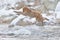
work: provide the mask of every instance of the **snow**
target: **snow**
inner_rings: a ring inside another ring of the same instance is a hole
[[[27,5],[34,5],[34,3],[32,2],[28,3],[25,4]]]
[[[21,14],[22,15],[20,15],[9,24],[14,25],[16,25],[18,21],[20,21],[22,18],[24,22],[28,22],[35,23],[36,22],[36,18],[31,18],[27,16],[25,16]]]
[[[55,11],[60,11],[60,2],[58,2],[56,7]]]
[[[55,17],[59,19],[60,17],[60,3],[59,1],[56,7],[55,12],[57,16]]]
[[[29,8],[36,9],[38,8],[41,7],[40,5],[38,6],[34,6]]]
[[[15,3],[16,5],[17,0],[0,0],[0,4],[1,8],[3,5],[4,7],[8,5],[9,3],[10,7],[14,7]]]
[[[22,34],[24,35],[29,34],[27,35],[31,35],[31,32],[28,30],[24,28],[21,29],[14,32],[13,33],[17,35],[19,34],[23,35]]]
[[[55,0],[48,0],[51,2],[55,2]]]
[[[7,15],[5,16],[10,15],[15,15],[17,14],[13,11],[22,12],[23,12],[22,8],[18,10],[14,10],[10,9],[11,10],[6,10],[6,6],[7,7],[6,5],[4,8],[0,10],[0,15],[2,16],[3,15]],[[20,20],[24,18],[24,20],[22,21],[29,22],[35,23],[36,21],[36,19],[34,18],[29,18],[25,16],[19,15],[18,17],[11,22],[11,24],[15,24],[14,25]],[[26,0],[17,0],[19,1],[15,0],[7,0],[9,1],[5,0],[2,2],[6,2],[3,4],[9,4],[14,6],[16,3],[20,1],[20,2],[23,1],[28,1]],[[54,18],[55,15],[51,15],[47,17],[46,14],[42,14],[44,18],[45,17],[49,19],[48,23],[49,22],[50,23]],[[40,6],[36,6],[33,8],[37,8],[41,6],[39,5]],[[53,11],[48,11],[51,13],[53,13]],[[32,3],[34,2],[30,3],[32,5],[35,3]],[[0,0],[1,1],[3,0]],[[54,1],[55,0],[53,0],[53,1]],[[10,7],[11,7],[11,6],[10,5]],[[57,9],[57,8],[56,7],[56,9]],[[59,18],[59,15],[58,16]],[[16,20],[17,20],[17,21],[16,22]],[[46,22],[47,22],[47,21],[46,20]]]
[[[5,10],[5,8],[1,10],[0,11],[0,15],[3,16],[4,15],[5,16],[12,15],[16,15],[15,11],[14,13],[13,10]]]
[[[49,13],[54,14],[54,11],[53,10],[49,10]]]
[[[11,29],[12,28],[5,27],[3,27],[7,25],[4,25],[2,28],[2,30],[0,30],[0,34],[9,34],[22,35],[31,35],[32,33],[32,31],[39,30],[40,30],[39,27],[40,26],[32,25],[23,27],[21,26],[15,26],[15,27]],[[0,25],[0,29],[1,27],[3,25]]]
[[[26,19],[25,17],[23,21],[28,22],[36,23],[34,22],[36,22],[36,18],[31,18],[27,17]]]
[[[59,19],[60,19],[60,11],[58,12],[59,11],[54,12],[56,13],[56,18]]]
[[[16,25],[17,22],[26,17],[23,15],[21,15],[19,16],[11,22],[11,24]]]
[[[22,8],[18,10],[14,10],[14,11],[19,12],[23,12],[23,8]]]
[[[21,26],[20,25],[18,26],[18,25],[16,25],[18,23],[18,21],[21,21],[21,20],[25,22],[28,23],[29,21],[30,23],[35,23],[35,22],[38,22],[36,21],[36,18],[32,18],[27,16],[25,16],[21,14],[21,15],[18,15],[14,11],[17,11],[17,12],[23,12],[22,8],[18,10],[13,10],[13,9],[10,9],[8,10],[8,9],[6,9],[7,8],[8,4],[11,5],[9,7],[15,7],[16,4],[16,2],[19,2],[20,1],[21,2],[21,1],[24,1],[27,2],[27,0],[5,0],[3,1],[3,0],[0,0],[0,2],[1,4],[0,4],[0,7],[2,7],[2,9],[0,8],[1,10],[0,10],[0,16],[8,16],[8,17],[4,18],[4,21],[5,19],[9,19],[12,18],[13,16],[16,16],[16,18],[13,20],[11,22],[10,24],[7,24],[7,26],[5,24],[3,24],[2,25],[0,24],[0,34],[5,34],[8,35],[8,34],[14,34],[14,35],[18,35],[19,36],[19,35],[31,35],[31,34],[36,34],[38,36],[40,35],[40,36],[48,36],[48,34],[51,34],[51,33],[49,33],[51,31],[54,33],[52,29],[57,28],[56,26],[54,26],[53,27],[48,25],[48,23],[50,23],[53,24],[55,22],[55,13],[57,14],[57,19],[58,17],[60,18],[60,15],[59,14],[60,14],[60,9],[59,9],[60,5],[59,5],[60,3],[58,3],[55,12],[54,11],[49,11],[49,13],[51,13],[52,15],[47,16],[47,14],[42,14],[43,17],[47,18],[47,19],[49,19],[48,21],[47,20],[45,21],[47,25],[44,26],[38,26],[39,25],[33,24],[33,25]],[[40,5],[39,6],[31,7],[31,8],[34,8],[36,9],[41,6]],[[8,26],[10,25],[15,25],[15,26],[10,28]],[[34,5],[34,3],[30,3],[28,5]],[[8,15],[13,15],[12,17]],[[54,0],[51,0],[51,1],[54,1]],[[3,7],[3,5],[5,6]],[[49,31],[47,32],[47,31]],[[23,19],[23,20],[22,19]],[[59,27],[58,27],[59,28]],[[38,34],[38,35],[37,34]],[[47,34],[47,35],[46,35]]]
[[[46,15],[48,14],[42,14],[43,17],[48,19],[50,20],[44,20],[44,22],[51,23],[55,23],[55,15],[53,11],[48,11],[53,14],[48,16]]]
[[[31,32],[28,30],[24,28],[22,28],[18,30],[10,30],[0,31],[0,34],[11,34],[20,35],[18,34],[23,35],[28,35],[26,34],[31,35]]]

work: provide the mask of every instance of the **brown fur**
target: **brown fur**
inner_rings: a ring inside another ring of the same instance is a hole
[[[27,13],[31,13],[31,10],[27,7],[23,7],[23,12]]]
[[[35,17],[37,21],[42,23],[43,26],[43,21],[45,20],[49,20],[47,18],[43,18],[41,14],[41,12],[33,10],[31,10],[27,7],[25,7],[24,6],[23,11],[25,14],[26,15],[30,16],[31,17]]]
[[[44,20],[49,20],[47,18],[45,18],[41,15],[41,12],[34,10],[29,9],[28,7],[23,7],[23,13],[21,13],[19,12],[21,14],[25,15],[25,16],[35,17],[37,21],[42,23],[43,26],[43,22]],[[18,13],[18,12],[17,13]]]

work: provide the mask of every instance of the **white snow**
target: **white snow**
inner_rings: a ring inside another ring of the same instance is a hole
[[[20,15],[9,24],[17,25],[16,24],[17,22],[26,17],[24,15]]]
[[[29,8],[36,9],[38,8],[41,7],[40,5],[38,6],[34,6]]]
[[[21,29],[16,31],[12,32],[17,35],[20,34],[27,35],[25,34],[31,35],[31,32],[28,30],[24,28]]]
[[[0,29],[2,26],[2,30],[0,30],[0,34],[9,34],[22,35],[31,35],[33,33],[31,32],[37,30],[37,31],[42,29],[39,28],[41,27],[36,25],[24,26],[26,27],[20,26],[16,26],[11,29],[12,28],[4,27],[7,25],[3,25],[3,28],[2,25],[0,25]]]
[[[18,10],[14,10],[14,11],[19,12],[23,12],[23,8],[22,8]]]
[[[10,6],[8,7],[14,7],[17,1],[18,0],[0,0],[0,8],[1,6],[0,10],[2,7]]]
[[[55,0],[48,0],[51,2],[55,2]]]
[[[10,15],[16,15],[15,11],[14,13],[13,10],[5,10],[5,8],[1,10],[0,9],[0,13],[1,17],[3,15],[7,16]]]
[[[36,18],[31,18],[27,16],[21,15],[18,16],[18,17],[13,20],[10,24],[13,25],[11,24],[15,25],[18,24],[16,23],[22,19],[24,20],[22,21],[34,23],[36,22]]]
[[[28,3],[25,4],[27,5],[34,5],[34,3],[32,2]]]
[[[25,17],[23,21],[28,22],[36,23],[34,22],[36,22],[36,18],[31,18],[27,17],[26,19]]]
[[[60,11],[60,0],[57,4],[55,11]]]
[[[36,30],[40,30],[40,27],[42,26],[38,26],[34,24],[35,25],[29,25],[21,28],[21,26],[18,27],[16,26],[15,30],[13,26],[12,30],[9,30],[7,26],[7,29],[6,26],[2,25],[4,26],[3,28],[0,24],[1,27],[0,28],[0,33],[3,34],[8,34],[12,33],[17,35],[22,34],[27,34],[31,35],[33,29],[35,31]],[[15,7],[16,3],[19,2],[23,1],[27,2],[27,0],[3,0],[5,1],[1,0],[0,1],[0,7],[2,7],[2,9],[0,11],[0,16],[9,16],[9,17],[6,17],[6,19],[10,18],[10,16],[8,15],[18,15],[13,11],[22,12],[23,11],[22,8],[18,10],[14,10],[12,9],[6,10],[6,9],[9,3],[9,7]],[[17,19],[11,20],[13,21],[9,24],[12,25],[16,25],[18,21],[20,21],[22,19],[24,20],[22,21],[34,23],[36,22],[36,18],[31,18],[27,16],[21,15],[19,15],[15,18]],[[49,21],[45,21],[45,22],[50,23],[55,22],[54,18],[55,20],[55,16],[54,11],[50,11],[48,12],[53,14],[49,16],[46,16],[46,14],[42,14],[42,16],[49,19]],[[60,14],[59,16],[60,12],[60,3],[59,1],[55,10],[56,15],[57,13],[57,18],[60,18]],[[35,8],[35,9],[42,6],[39,6],[41,5],[33,7],[30,8]],[[34,5],[33,1],[32,3],[28,3],[27,5]],[[54,1],[56,0],[52,0],[50,1]],[[48,27],[47,25],[46,29]],[[3,6],[4,6],[4,7],[3,8]],[[55,25],[55,27],[56,27],[56,26]],[[20,28],[19,29],[19,27],[20,27]],[[49,28],[50,28],[50,27],[49,26]],[[52,28],[53,28],[53,27],[52,26]],[[17,31],[17,29],[18,29],[18,30]],[[2,32],[2,30],[3,30],[3,31]]]
[[[55,12],[57,16],[55,17],[59,19],[60,17],[60,3],[59,1],[56,7]]]
[[[27,35],[25,34],[31,35],[31,31],[27,30],[29,29],[22,28],[18,30],[14,29],[16,30],[10,30],[0,31],[0,34],[9,34],[13,33],[13,34],[17,35],[21,34],[19,35]]]
[[[42,14],[43,17],[48,19],[50,20],[44,20],[44,22],[51,23],[55,23],[55,13],[53,11],[49,11],[52,15],[47,16],[47,14]]]
[[[55,14],[56,12],[56,19],[60,19],[60,11],[56,11]]]

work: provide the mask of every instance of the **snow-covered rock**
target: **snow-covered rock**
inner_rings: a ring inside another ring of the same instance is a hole
[[[26,25],[30,25],[36,22],[36,18],[31,18],[27,16],[21,15],[18,16],[18,17],[13,20],[10,24],[11,25],[18,25],[22,26]]]
[[[19,15],[18,17],[13,20],[10,24],[15,25],[16,25],[17,22],[26,17],[23,15]]]

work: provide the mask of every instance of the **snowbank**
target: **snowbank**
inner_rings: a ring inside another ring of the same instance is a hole
[[[57,16],[55,17],[59,19],[60,17],[60,3],[59,1],[56,7],[55,12]]]

